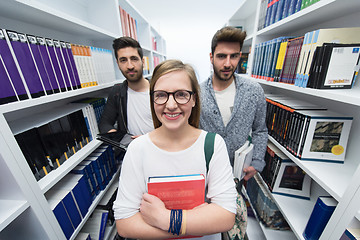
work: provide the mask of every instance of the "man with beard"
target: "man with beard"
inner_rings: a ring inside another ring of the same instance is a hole
[[[153,124],[150,107],[149,85],[149,81],[143,77],[143,66],[144,62],[142,49],[139,43],[131,37],[121,37],[113,41],[113,47],[117,63],[120,70],[126,79],[122,83],[114,85],[110,92],[103,112],[99,124],[99,129],[100,133],[108,133],[117,131],[130,133],[135,136],[142,135],[154,129]]]
[[[211,48],[210,59],[213,66],[213,74],[205,81],[201,83],[201,106],[200,127],[206,131],[218,133],[223,137],[226,143],[232,167],[234,163],[234,152],[244,144],[250,134],[254,146],[253,159],[250,167],[244,169],[245,175],[244,180],[246,181],[252,177],[257,171],[261,172],[265,165],[264,157],[268,138],[268,134],[265,121],[266,111],[266,103],[263,90],[259,84],[246,78],[234,73],[240,59],[243,42],[247,33],[233,27],[224,27],[216,32],[212,39]]]

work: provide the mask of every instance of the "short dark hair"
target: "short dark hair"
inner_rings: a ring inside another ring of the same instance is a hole
[[[118,38],[113,41],[113,45],[112,45],[114,50],[116,61],[118,57],[117,55],[117,51],[120,49],[128,47],[136,48],[141,59],[143,58],[143,51],[138,41],[130,37],[122,37]]]
[[[211,46],[211,53],[214,54],[216,46],[217,46],[219,42],[238,42],[240,45],[240,51],[242,48],[244,40],[246,37],[246,31],[242,31],[241,29],[229,26],[227,26],[222,28],[216,32],[212,39]]]
[[[150,83],[150,103],[152,116],[153,120],[154,128],[159,128],[162,124],[157,117],[155,112],[152,92],[153,92],[155,85],[159,78],[171,72],[180,71],[184,71],[189,77],[192,89],[190,90],[194,92],[193,96],[195,99],[195,105],[192,109],[192,111],[188,121],[190,125],[197,128],[199,127],[200,111],[200,89],[196,74],[192,66],[188,64],[184,64],[181,60],[171,59],[170,60],[166,60],[157,65],[154,70]]]

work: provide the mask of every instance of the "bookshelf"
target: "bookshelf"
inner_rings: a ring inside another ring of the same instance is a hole
[[[249,54],[247,74],[243,76],[259,83],[266,93],[272,93],[285,95],[315,103],[334,111],[353,116],[354,119],[349,139],[345,162],[341,164],[302,161],[296,158],[270,136],[269,140],[273,143],[312,178],[311,199],[307,201],[284,196],[274,195],[277,204],[298,239],[305,239],[302,235],[318,195],[330,195],[335,198],[338,204],[333,214],[319,239],[339,239],[347,228],[351,225],[359,226],[360,222],[359,206],[360,198],[360,171],[359,156],[360,152],[358,145],[360,138],[360,120],[359,116],[360,110],[360,86],[358,78],[352,89],[323,90],[304,88],[282,83],[268,81],[251,77],[251,70],[253,66],[253,54]],[[258,28],[258,23],[261,16],[260,11],[262,0],[255,1],[249,0],[243,0],[241,6],[228,21],[225,25],[236,26],[241,26],[247,31],[248,36],[245,40],[243,51],[248,53],[250,49],[254,49],[255,45],[282,36],[300,36],[310,31],[322,28],[353,27],[359,27],[360,12],[360,2],[355,0],[321,0],[275,23],[264,28]],[[272,237],[268,236],[268,239],[282,239]]]
[[[106,97],[111,87],[116,83],[121,82],[124,78],[118,69],[115,59],[113,58],[115,73],[114,81],[90,87],[0,105],[0,239],[66,239],[44,195],[51,188],[94,150],[101,145],[101,141],[93,140],[70,158],[55,171],[50,172],[47,176],[37,181],[28,165],[14,136],[15,132],[33,127],[44,122],[66,115],[64,106],[71,102],[87,97]],[[39,36],[57,39],[75,44],[90,46],[112,50],[112,40],[123,35],[120,18],[119,5],[132,15],[137,20],[140,44],[144,47],[144,56],[149,57],[149,69],[151,74],[154,68],[153,58],[155,54],[162,62],[166,57],[166,46],[165,41],[161,36],[135,8],[126,0],[106,0],[102,1],[90,0],[56,0],[52,1],[42,0],[5,0],[0,2],[0,16],[1,28]],[[108,187],[97,196],[84,219],[70,238],[74,239],[111,184],[117,182],[118,174],[113,177]],[[157,51],[151,47],[151,36],[157,36]]]

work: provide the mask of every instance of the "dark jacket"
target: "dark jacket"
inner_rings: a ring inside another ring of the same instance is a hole
[[[125,79],[121,84],[115,84],[112,88],[108,96],[107,102],[99,122],[99,129],[100,133],[107,133],[109,130],[114,128],[114,125],[117,121],[117,130],[123,132],[128,132],[127,124],[127,97],[128,83]]]

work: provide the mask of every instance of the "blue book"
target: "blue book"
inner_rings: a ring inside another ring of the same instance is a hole
[[[253,60],[254,58],[253,62],[253,66],[251,74],[252,77],[256,77],[257,76],[256,72],[257,74],[258,57],[259,53],[258,55],[259,50],[258,47],[259,49],[259,44],[255,44],[254,51],[254,55]]]
[[[304,0],[297,0],[297,2],[295,8],[295,12],[297,12],[301,10],[302,1],[306,1]]]
[[[107,170],[109,175],[109,179],[111,179],[113,175],[116,171],[116,168],[113,161],[110,153],[108,149],[110,149],[109,148],[108,144],[107,146],[101,146],[94,151],[93,153],[101,153],[103,154],[105,167]]]
[[[62,200],[62,201],[69,216],[71,221],[74,228],[74,230],[78,227],[81,221],[81,214],[78,208],[77,207],[74,196],[72,195],[70,190],[59,190],[56,192],[59,192],[64,196]]]
[[[289,7],[288,11],[287,16],[289,16],[295,13],[295,11],[297,0],[290,0]]]
[[[108,220],[108,214],[109,214],[107,210],[95,209],[92,215],[85,224],[83,228],[82,227],[82,231],[90,233],[91,239],[103,240],[104,238],[107,220]]]
[[[69,190],[62,190],[50,189],[45,195],[50,205],[50,206],[54,213],[67,239],[69,239],[75,230],[79,225],[81,221],[81,216],[79,211],[75,203],[73,196]]]
[[[62,179],[52,188],[57,189],[63,189],[71,191],[77,207],[81,214],[82,218],[84,218],[87,213],[90,206],[92,202],[92,198],[87,188],[84,176],[79,174],[73,174],[69,173]]]
[[[106,149],[106,153],[108,158],[109,164],[110,162],[111,172],[113,174],[115,174],[117,170],[118,166],[116,163],[114,150],[113,150],[111,146],[107,145],[102,145],[97,149]]]
[[[70,239],[71,236],[74,231],[74,229],[66,211],[64,206],[59,199],[55,199],[53,200],[48,200],[48,202],[62,230],[65,235],[66,239]]]
[[[92,168],[96,178],[97,182],[99,186],[100,190],[104,190],[106,186],[106,178],[101,167],[100,162],[98,159],[99,158],[92,157],[88,157],[84,160],[90,161],[91,163]]]
[[[282,39],[286,38],[284,37],[278,37],[280,38],[276,38],[274,44],[274,53],[273,60],[270,67],[269,80],[270,81],[274,81],[274,74],[277,60],[280,46]]]
[[[265,45],[266,43],[264,42],[260,44],[259,51],[259,58],[258,73],[258,77],[261,77],[263,73],[262,72],[263,67],[264,63],[265,53]]]
[[[275,22],[280,21],[283,17],[284,2],[287,0],[279,0],[278,3],[276,12],[275,17]]]
[[[331,197],[327,196],[320,196],[317,200],[309,219],[307,224],[303,233],[304,238],[307,240],[312,240],[319,239],[324,229],[332,214],[335,209],[337,204],[336,200]]]
[[[284,0],[283,9],[282,18],[285,18],[289,16],[288,14],[290,5],[290,2],[293,0]]]
[[[264,27],[266,27],[270,25],[270,22],[272,10],[272,6],[271,4],[272,0],[268,0],[267,8],[266,11],[265,20]]]
[[[99,164],[99,166],[102,172],[105,179],[104,184],[105,186],[109,183],[110,179],[110,175],[109,171],[110,171],[106,165],[106,159],[105,154],[100,152],[95,152],[95,151],[89,155],[89,161],[92,158],[96,159],[96,160]]]
[[[268,41],[269,45],[268,46],[268,56],[266,61],[265,70],[265,77],[264,79],[268,81],[270,80],[270,76],[271,68],[274,56],[275,39],[273,39]]]
[[[86,166],[86,168],[85,168],[89,175],[89,179],[90,179],[92,185],[95,192],[95,195],[98,195],[100,191],[100,183],[99,185],[98,180],[94,170],[93,167],[92,161],[84,160],[77,165],[79,166]]]
[[[270,19],[270,23],[269,25],[273,24],[274,22],[275,24],[275,19],[278,5],[278,1],[280,0],[275,0],[273,1],[272,2],[271,15]]]
[[[96,195],[95,191],[95,187],[94,187],[87,170],[87,166],[81,165],[79,165],[72,169],[71,173],[76,174],[83,176],[83,179],[87,190],[91,197],[91,202],[94,198],[95,200]]]

